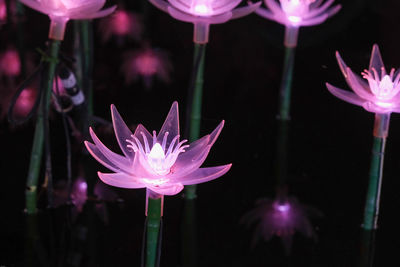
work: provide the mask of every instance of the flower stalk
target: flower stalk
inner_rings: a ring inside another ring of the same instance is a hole
[[[205,56],[206,44],[202,44],[194,43],[194,60],[192,78],[191,84],[189,88],[189,100],[191,96],[191,104],[188,110],[190,110],[189,135],[189,142],[193,142],[193,141],[198,139],[200,135],[201,117],[202,100],[204,77],[204,66]],[[196,185],[190,185],[185,187],[184,195],[185,199],[196,199]]]
[[[42,91],[40,106],[38,110],[34,136],[29,168],[28,171],[28,175],[26,185],[26,210],[28,214],[33,214],[37,212],[37,190],[41,163],[43,150],[44,138],[45,131],[44,126],[45,120],[49,119],[45,115],[49,105],[57,61],[61,41],[57,40],[50,40],[50,53],[48,59],[41,59],[48,61],[48,67],[45,75]]]
[[[366,200],[364,214],[364,220],[362,226],[365,230],[373,230],[377,229],[377,224],[379,212],[379,208],[381,189],[383,174],[384,153],[385,151],[386,140],[388,133],[390,117],[390,113],[379,114],[375,114],[374,133],[373,145],[372,149],[371,162],[369,176],[369,181]]]
[[[160,255],[159,254],[160,249],[158,249],[161,244],[159,244],[160,227],[161,219],[163,215],[163,204],[164,196],[153,192],[147,188],[146,193],[146,206],[147,226],[146,233],[147,231],[146,244],[146,267],[153,267],[158,265],[157,262]]]
[[[278,120],[285,121],[290,120],[290,116],[291,90],[293,74],[294,63],[295,55],[295,47],[291,47],[285,46],[285,53],[283,69],[281,84],[279,94],[279,107]]]

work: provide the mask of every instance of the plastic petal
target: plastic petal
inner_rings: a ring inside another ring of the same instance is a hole
[[[270,11],[271,10],[269,10],[261,7],[257,9],[256,8],[255,13],[260,16],[271,20],[275,20],[275,14]]]
[[[201,168],[192,173],[188,176],[177,179],[177,182],[179,182],[184,185],[190,185],[202,183],[215,179],[225,174],[231,168],[232,164],[227,164],[227,165],[205,168]]]
[[[322,15],[315,17],[307,19],[304,20],[299,23],[302,26],[311,26],[320,24],[324,22],[328,17],[328,15],[326,14],[322,14]]]
[[[182,191],[184,187],[181,183],[176,183],[171,185],[165,186],[147,186],[147,188],[148,188],[156,193],[157,193],[161,195],[175,195]]]
[[[374,44],[373,47],[371,55],[369,67],[369,70],[372,74],[372,68],[375,68],[376,71],[381,74],[381,70],[382,66],[384,68],[383,60],[382,59],[379,48],[377,44]]]
[[[360,96],[360,97],[371,101],[375,98],[373,94],[370,91],[369,87],[363,86],[362,82],[361,84],[360,82],[360,78],[357,76],[348,68],[347,74],[348,72],[348,78],[347,80],[350,86],[356,94]]]
[[[258,2],[253,4],[253,3],[249,5],[244,7],[240,7],[233,10],[232,11],[232,19],[236,19],[247,15],[251,13],[256,10],[256,9],[260,7],[261,3],[262,2]]]
[[[179,117],[178,104],[175,100],[172,105],[168,114],[157,136],[157,141],[161,144],[163,140],[165,133],[167,132],[169,133],[167,139],[167,148],[175,136],[179,135]]]
[[[109,8],[92,13],[88,14],[77,15],[71,16],[71,18],[76,19],[92,19],[104,17],[109,15],[114,12],[117,7],[115,4],[114,6],[113,6]]]
[[[98,175],[101,180],[105,183],[109,185],[118,187],[123,188],[144,188],[145,186],[139,179],[126,174],[120,173],[112,173],[114,174],[104,173],[98,172]]]
[[[330,5],[335,1],[333,0],[328,0],[322,5],[321,6],[310,11],[304,16],[304,18],[308,18],[317,16],[321,14],[328,9]]]
[[[361,98],[357,95],[353,93],[333,86],[328,83],[326,83],[326,85],[329,91],[335,96],[349,103],[357,105],[362,106],[364,102],[366,102],[367,101]]]
[[[122,170],[108,159],[104,156],[102,152],[96,147],[96,145],[91,143],[87,141],[84,142],[86,147],[89,152],[96,160],[107,168],[115,172],[121,172]]]
[[[146,128],[141,124],[139,124],[136,128],[134,133],[133,135],[140,141],[143,146],[144,142],[144,139],[142,133],[144,134],[146,138],[149,143],[150,147],[152,145],[152,141],[153,137],[152,136]],[[132,140],[132,138],[130,135],[129,139]]]
[[[265,3],[266,5],[272,12],[277,14],[284,13],[281,8],[279,4],[274,0],[265,0]]]
[[[20,0],[20,2],[33,9],[37,11],[45,14],[49,14],[49,10],[46,7],[42,6],[40,2],[33,0]]]
[[[95,134],[91,127],[90,129],[90,134],[96,146],[101,153],[111,162],[116,166],[122,170],[127,173],[132,173],[131,162],[129,159],[115,153],[108,149],[98,138]]]
[[[212,146],[215,142],[222,130],[222,129],[224,126],[225,121],[223,119],[220,123],[213,131],[210,135],[210,139],[209,144],[210,145]]]
[[[151,3],[156,7],[165,12],[168,12],[168,8],[169,4],[166,1],[162,0],[149,0],[150,2]]]
[[[242,0],[232,0],[228,1],[223,1],[226,3],[222,4],[217,1],[213,1],[212,4],[211,4],[214,10],[214,11],[211,15],[211,16],[218,15],[223,13],[232,11],[241,1]]]
[[[131,139],[132,132],[131,131],[125,123],[114,105],[111,105],[111,109],[113,126],[116,137],[119,145],[121,149],[125,156],[131,159],[133,159],[135,155],[134,151],[130,149],[126,146],[129,144],[125,141],[128,139]]]
[[[182,158],[174,164],[174,165],[171,170],[172,173],[167,176],[172,179],[177,179],[180,177],[186,176],[195,171],[203,164],[207,157],[210,150],[211,146],[206,146],[200,153],[195,155],[195,158],[187,157]]]

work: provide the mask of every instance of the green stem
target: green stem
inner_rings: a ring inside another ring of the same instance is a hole
[[[157,256],[158,246],[161,246],[161,244],[158,244],[160,228],[160,223],[163,211],[163,196],[155,193],[148,189],[147,188],[146,203],[147,229],[146,246],[146,267],[152,267],[156,266],[157,260]]]
[[[43,151],[44,133],[44,120],[49,119],[44,117],[44,109],[48,110],[50,100],[57,61],[61,41],[55,40],[50,40],[50,48],[49,61],[45,79],[44,87],[42,90],[41,102],[38,111],[33,142],[26,186],[26,210],[28,214],[33,214],[37,212],[37,208],[36,204],[37,198],[37,192],[38,180]]]
[[[189,143],[199,139],[200,134],[201,114],[202,101],[203,87],[204,78],[203,80],[206,44],[202,44],[194,43],[194,58],[192,82],[190,86],[190,91],[188,95],[192,97],[191,101],[190,112],[189,135]],[[184,195],[186,199],[196,199],[196,185],[189,185],[185,186]]]
[[[376,231],[374,230],[362,230],[361,234],[360,255],[359,263],[358,267],[372,267],[373,265],[374,260],[375,244],[375,237]]]
[[[288,149],[289,141],[288,143],[289,125],[289,120],[278,120],[278,130],[277,134],[275,166],[275,172],[277,183],[277,197],[280,201],[285,202],[286,198],[286,184],[288,176]]]
[[[369,181],[366,200],[364,214],[364,220],[362,225],[362,229],[369,230],[377,229],[377,223],[379,211],[380,194],[381,190],[383,166],[384,160],[384,154],[387,134],[388,132],[390,118],[390,114],[376,114],[375,116],[373,145],[372,149],[371,162],[369,176]]]
[[[290,108],[291,90],[293,73],[295,54],[295,47],[285,47],[285,54],[283,70],[280,90],[279,93],[279,107],[278,120],[290,120]]]

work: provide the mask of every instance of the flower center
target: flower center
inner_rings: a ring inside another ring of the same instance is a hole
[[[191,8],[190,8],[192,13],[196,15],[203,16],[211,15],[213,12],[210,1],[206,0],[194,0],[193,2],[192,0]]]
[[[189,147],[189,145],[182,145],[188,140],[179,141],[179,135],[175,136],[172,140],[168,147],[166,147],[167,139],[169,133],[167,131],[163,138],[162,144],[158,143],[156,133],[157,132],[153,131],[153,142],[151,150],[149,144],[147,138],[143,132],[141,132],[143,139],[144,145],[140,141],[136,136],[132,135],[133,141],[128,139],[126,140],[129,144],[128,143],[127,147],[132,149],[136,153],[140,153],[147,163],[150,168],[150,172],[154,173],[161,176],[164,176],[170,173],[171,168],[177,159],[180,153],[185,152],[185,148]],[[162,178],[155,180],[152,180],[151,184],[158,185],[165,183],[169,180]]]
[[[394,71],[393,67],[388,75],[383,67],[382,67],[381,71],[381,75],[379,75],[375,68],[370,69],[372,72],[365,70],[362,73],[363,78],[368,80],[369,85],[372,93],[376,96],[376,98],[382,101],[387,101],[392,99],[396,95],[397,95],[400,90],[400,86],[399,81],[400,77],[399,73],[394,79]]]

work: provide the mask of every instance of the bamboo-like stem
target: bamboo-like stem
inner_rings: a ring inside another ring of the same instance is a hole
[[[44,88],[42,89],[41,102],[38,111],[33,142],[26,186],[26,210],[28,214],[33,214],[37,212],[37,208],[36,204],[37,198],[37,190],[38,180],[43,151],[44,133],[44,120],[48,120],[47,116],[45,119],[43,112],[45,107],[47,110],[50,100],[57,61],[58,54],[61,41],[55,40],[50,40],[50,50],[48,66],[45,78]]]
[[[375,114],[374,133],[373,145],[372,149],[371,162],[369,176],[369,181],[366,200],[364,214],[364,218],[362,228],[366,230],[372,230],[377,229],[377,224],[379,212],[380,195],[381,191],[381,187],[383,176],[383,168],[385,147],[389,126],[390,117],[390,113],[385,114]]]
[[[206,44],[202,44],[194,43],[194,58],[192,78],[191,84],[189,90],[189,97],[191,97],[190,108],[188,108],[190,114],[189,133],[189,143],[199,139],[200,134],[201,116],[202,101],[203,87],[204,78],[203,80]],[[196,185],[190,185],[185,187],[184,194],[185,199],[196,199]]]
[[[146,195],[146,206],[147,226],[146,233],[147,231],[146,242],[146,267],[153,267],[157,266],[157,260],[158,248],[162,244],[158,244],[160,231],[160,224],[161,218],[163,214],[163,196],[155,193],[148,189],[147,188]]]
[[[291,93],[292,81],[294,64],[295,54],[295,47],[285,47],[285,54],[283,70],[281,84],[279,94],[279,108],[278,119],[283,121],[290,120],[290,113]]]
[[[375,239],[376,231],[374,230],[366,230],[362,229],[361,232],[360,256],[359,263],[358,267],[373,267],[375,250]]]

